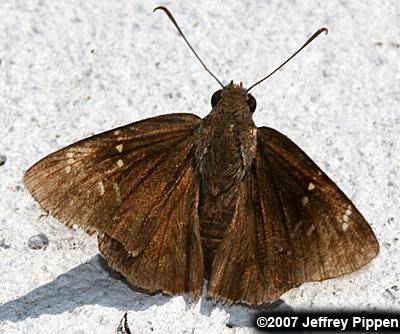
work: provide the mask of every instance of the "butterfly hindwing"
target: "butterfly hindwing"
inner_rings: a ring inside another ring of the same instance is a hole
[[[106,234],[99,235],[99,249],[111,267],[124,275],[135,286],[144,288],[150,292],[162,291],[171,294],[176,294],[188,291],[190,297],[195,299],[200,298],[203,280],[203,261],[199,230],[197,207],[198,199],[198,187],[192,167],[188,166],[169,194],[163,209],[158,212],[158,217],[152,217],[157,223],[145,248],[136,257],[126,250],[122,243]]]
[[[275,130],[268,128],[258,128],[257,153],[252,170],[243,178],[234,217],[220,245],[214,260],[208,291],[210,296],[232,302],[243,302],[251,304],[258,304],[273,300],[289,289],[309,281],[317,281],[342,275],[354,271],[367,263],[378,254],[379,248],[376,238],[369,225],[350,201],[332,181],[289,139]]]
[[[237,303],[242,302],[250,304],[260,304],[277,298],[281,295],[272,290],[274,287],[266,289],[260,277],[256,259],[257,246],[255,242],[256,234],[256,225],[262,223],[260,204],[258,200],[255,181],[253,175],[248,173],[243,179],[238,190],[237,200],[234,215],[224,236],[219,245],[212,264],[211,276],[208,283],[207,294],[217,301],[221,300],[230,303]]]
[[[199,296],[202,285],[203,273],[202,254],[199,236],[197,216],[198,194],[198,182],[194,170],[193,156],[196,140],[196,129],[200,119],[196,116],[189,114],[170,114],[138,122],[94,136],[71,145],[42,159],[27,171],[24,178],[25,184],[42,208],[70,227],[75,224],[90,233],[97,231],[100,237],[100,246],[109,262],[116,269],[121,271],[134,284],[151,291],[163,291],[171,293],[189,292],[195,297]],[[165,270],[174,270],[169,278],[164,277]],[[119,270],[129,262],[131,270]],[[122,258],[115,260],[116,255]]]

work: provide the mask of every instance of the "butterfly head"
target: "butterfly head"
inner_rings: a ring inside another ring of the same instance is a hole
[[[247,89],[243,87],[242,82],[238,85],[231,81],[228,85],[224,86],[223,89],[218,90],[214,92],[211,98],[211,104],[213,108],[217,105],[222,101],[232,100],[237,103],[241,102],[247,104],[248,108],[252,114],[255,110],[257,104],[255,98],[251,94],[247,92]]]

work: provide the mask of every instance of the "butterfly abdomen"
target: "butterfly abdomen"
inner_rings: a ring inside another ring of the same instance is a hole
[[[240,183],[245,173],[248,160],[243,153],[243,148],[248,146],[242,144],[242,134],[241,123],[230,114],[222,114],[215,120],[220,126],[214,126],[211,134],[204,130],[205,135],[200,142],[203,147],[202,153],[204,153],[198,161],[198,172],[200,175],[200,190],[199,209],[200,233],[204,257],[205,272],[205,276],[209,277],[214,256],[223,237],[234,215]]]

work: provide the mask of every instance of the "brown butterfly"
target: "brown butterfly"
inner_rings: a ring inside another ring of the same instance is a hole
[[[168,294],[188,293],[191,299],[200,299],[204,278],[208,279],[207,294],[219,302],[259,304],[274,300],[286,291],[305,282],[322,280],[350,273],[366,264],[378,254],[379,245],[371,228],[356,208],[346,196],[310,158],[288,138],[274,129],[266,127],[257,128],[251,118],[257,103],[249,90],[278,70],[326,28],[318,31],[291,57],[272,73],[247,89],[232,82],[225,86],[203,65],[223,88],[212,95],[212,111],[203,119],[191,114],[169,114],[140,121],[87,138],[51,154],[38,162],[27,171],[24,178],[26,186],[43,209],[70,227],[76,224],[90,234],[97,232],[100,251],[111,267],[120,272],[134,285],[145,289],[151,293],[161,291]],[[167,14],[196,56],[170,12],[165,7],[157,7]]]

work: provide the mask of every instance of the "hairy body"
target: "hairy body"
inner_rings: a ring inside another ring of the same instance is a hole
[[[199,126],[199,138],[196,149],[196,168],[200,182],[199,218],[205,268],[205,277],[209,277],[211,271],[212,263],[215,254],[235,211],[239,186],[241,180],[253,162],[256,149],[256,127],[252,119],[252,115],[247,104],[247,95],[245,89],[232,83],[228,89],[221,93],[221,100]]]

